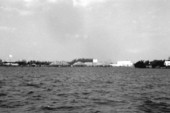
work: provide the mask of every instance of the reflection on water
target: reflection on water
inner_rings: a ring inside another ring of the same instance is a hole
[[[0,113],[24,113],[22,112],[31,113],[170,113],[170,69],[145,69],[123,68],[115,68],[107,67],[109,68],[96,67],[90,68],[86,67],[82,68],[66,68],[44,67],[0,67]]]

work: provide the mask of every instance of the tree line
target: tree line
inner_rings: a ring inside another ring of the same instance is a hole
[[[5,66],[9,65],[16,64],[19,66],[47,66],[51,64],[51,62],[47,61],[41,61],[31,60],[29,61],[23,60],[11,62],[7,61],[2,61],[0,58],[0,64],[1,66]]]
[[[147,61],[143,60],[139,60],[141,61],[136,61],[138,62],[134,63],[134,67],[139,68],[166,68],[165,61],[166,60],[152,60],[154,61],[145,60]]]
[[[30,60],[31,61],[23,60],[15,61],[11,62],[7,61],[2,61],[0,58],[0,66],[11,66],[15,64],[18,66],[50,66],[52,62],[48,61],[44,61]],[[58,63],[60,64],[53,64],[56,66],[64,66],[62,67],[66,66],[70,66],[78,62],[83,62],[81,63],[89,62],[93,62],[93,59],[89,58],[81,58],[77,59],[73,59],[73,60],[69,62],[65,62],[68,64],[66,65],[65,63],[65,65],[61,63],[62,64]]]

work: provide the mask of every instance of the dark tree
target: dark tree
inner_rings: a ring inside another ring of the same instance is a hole
[[[31,60],[30,62],[29,60],[27,64],[30,66],[49,66],[51,62],[47,61],[41,61]]]
[[[166,60],[155,60],[151,62],[152,69],[153,68],[160,68],[165,67],[165,63],[164,65],[165,61]]]
[[[89,62],[93,62],[93,59],[89,58],[78,58],[80,59],[75,59],[68,63],[71,65],[72,65],[77,62],[83,62],[81,63]]]
[[[3,65],[3,62],[1,58],[0,61],[0,66]]]
[[[142,60],[137,62],[133,65],[137,68],[146,68],[146,65],[144,61]]]
[[[18,63],[19,66],[27,66],[27,61],[25,60],[21,60],[23,61],[17,61],[14,63]]]

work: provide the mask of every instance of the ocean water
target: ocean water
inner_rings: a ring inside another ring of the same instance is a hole
[[[117,68],[109,67],[105,68],[101,67],[76,67],[72,68],[68,67],[67,68],[47,67],[0,67],[0,113],[170,113],[170,69],[146,69],[124,68]]]

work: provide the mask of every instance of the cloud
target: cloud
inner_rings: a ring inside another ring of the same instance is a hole
[[[33,12],[26,10],[21,10],[19,11],[18,11],[20,15],[27,16],[28,15],[32,15],[33,13]]]
[[[5,26],[0,26],[0,31],[8,31],[12,32],[16,30],[16,28]]]
[[[73,0],[73,6],[76,6],[74,7],[78,6],[87,7],[93,4],[98,3],[102,3],[108,1],[106,0]]]
[[[37,4],[38,1],[39,3],[39,0],[24,0],[25,4],[25,6],[29,8],[30,7],[31,7]]]
[[[70,35],[72,34],[67,34],[64,36],[68,39],[82,40],[86,40],[90,37],[86,34],[78,34]]]
[[[134,48],[136,49],[133,48],[125,50],[130,53],[135,54],[139,53],[144,50],[138,48]]]
[[[20,14],[20,15],[25,16],[33,14],[34,13],[30,10],[17,8],[15,7],[2,7],[1,5],[0,9],[7,12],[14,12]]]
[[[35,0],[24,0],[25,2],[30,3],[34,1]]]
[[[11,13],[17,13],[23,16],[26,16],[31,15],[37,12],[43,11],[44,9],[48,8],[50,4],[54,3],[58,3],[60,1],[64,1],[62,0],[41,0],[43,1],[39,0],[16,0],[15,2],[11,0],[5,0],[7,1],[3,0],[5,1],[0,1],[0,10]]]
[[[25,4],[25,6],[29,8],[32,7],[42,6],[48,3],[58,3],[60,1],[60,2],[64,0],[43,0],[44,1],[38,0],[24,0]]]
[[[55,3],[59,1],[60,0],[47,0],[47,2],[51,3]]]

